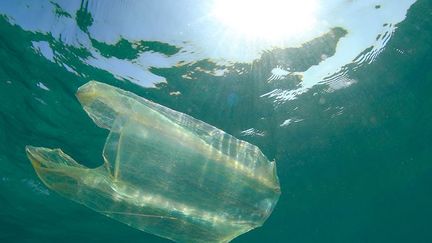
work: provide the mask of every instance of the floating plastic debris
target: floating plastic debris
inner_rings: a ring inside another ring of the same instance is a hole
[[[91,169],[79,164],[59,149],[38,148],[30,146],[26,147],[27,154],[40,179],[51,189],[66,197],[84,205],[100,213],[143,231],[179,242],[227,242],[244,233],[262,225],[271,213],[280,195],[280,188],[274,161],[269,161],[256,146],[236,138],[212,126],[189,116],[154,103],[129,92],[92,80],[78,89],[77,96],[85,110],[97,125],[110,130],[103,152],[104,164],[97,168]]]

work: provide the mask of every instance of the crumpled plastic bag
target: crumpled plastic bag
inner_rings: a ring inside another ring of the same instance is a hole
[[[100,213],[140,230],[179,242],[228,242],[239,235],[262,225],[271,213],[280,195],[280,187],[276,171],[275,162],[269,161],[256,146],[236,138],[210,125],[184,114],[154,103],[129,92],[96,81],[92,81],[78,88],[77,96],[85,110],[97,125],[110,131],[103,152],[104,165],[91,169],[79,164],[59,149],[38,148],[30,146],[26,147],[27,154],[37,174],[47,187],[70,199],[82,204]]]

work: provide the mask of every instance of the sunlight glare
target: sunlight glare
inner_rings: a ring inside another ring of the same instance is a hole
[[[318,4],[316,0],[215,0],[212,13],[214,17],[233,32],[244,36],[249,39],[260,39],[274,41],[291,37],[294,35],[307,31],[313,28],[316,22],[316,13]]]

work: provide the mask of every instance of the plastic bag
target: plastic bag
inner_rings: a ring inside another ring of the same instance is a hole
[[[275,162],[269,161],[257,147],[234,137],[212,126],[189,116],[154,103],[129,92],[92,80],[78,89],[77,96],[85,110],[97,125],[110,130],[103,152],[104,164],[97,168],[91,169],[79,164],[60,150],[26,146],[27,154],[41,180],[51,189],[100,213],[143,231],[179,242],[227,242],[239,235],[262,225],[272,211],[280,195],[280,188],[276,172]]]

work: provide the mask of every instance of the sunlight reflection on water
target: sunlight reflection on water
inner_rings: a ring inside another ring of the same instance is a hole
[[[289,5],[285,1],[273,0],[269,2],[257,1],[248,2],[240,1],[229,2],[222,0],[209,2],[184,0],[182,1],[131,1],[111,2],[101,1],[81,2],[59,1],[55,4],[47,1],[22,1],[18,4],[9,2],[1,2],[0,7],[3,14],[26,30],[48,33],[65,44],[88,50],[92,55],[80,59],[83,63],[108,71],[117,78],[130,81],[145,87],[152,87],[158,83],[166,82],[165,78],[150,71],[151,67],[166,68],[197,62],[205,59],[217,63],[222,68],[207,71],[211,74],[224,73],[223,68],[238,63],[251,63],[261,58],[263,52],[270,52],[276,48],[309,48],[303,44],[328,32],[333,28],[339,27],[348,32],[338,42],[334,55],[324,55],[316,65],[307,66],[306,70],[295,70],[288,61],[278,60],[263,82],[269,82],[273,80],[285,80],[297,76],[301,81],[292,89],[276,88],[260,96],[271,98],[277,105],[296,98],[314,86],[323,83],[328,84],[330,91],[350,86],[357,81],[349,77],[349,71],[359,66],[372,63],[379,55],[396,29],[398,23],[404,19],[406,11],[416,0],[391,1],[387,0],[373,1],[345,1],[341,0],[323,1],[314,0],[306,1],[291,1]],[[180,51],[170,55],[162,54],[157,51],[142,51],[132,58],[122,58],[104,55],[101,50],[95,47],[95,42],[113,45],[124,39],[135,45],[140,41],[156,41],[177,47]],[[60,54],[43,42],[34,42],[34,48],[51,61],[59,61],[55,56]],[[76,71],[64,64],[72,72]]]

